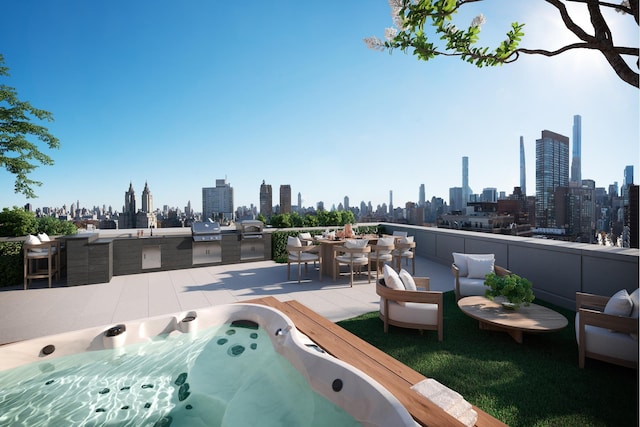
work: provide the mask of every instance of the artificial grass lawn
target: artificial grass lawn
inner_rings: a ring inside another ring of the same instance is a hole
[[[541,334],[525,334],[523,344],[517,344],[507,333],[479,330],[477,321],[460,312],[453,291],[444,294],[444,342],[438,342],[436,332],[426,330],[423,335],[418,331],[390,326],[389,333],[384,335],[382,322],[376,312],[339,322],[339,325],[426,376],[434,379],[463,395],[466,400],[510,426],[636,426],[638,422],[638,371],[588,359],[584,369],[579,369],[574,323],[575,313],[539,300],[533,301],[562,313],[568,320],[568,326],[561,331]]]

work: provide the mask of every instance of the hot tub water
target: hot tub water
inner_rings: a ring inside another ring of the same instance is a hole
[[[348,426],[359,425],[348,413],[311,389],[302,374],[287,360],[275,350],[265,330],[246,322],[211,327],[197,332],[159,335],[149,341],[111,350],[92,351],[25,365],[0,373],[0,426],[29,426],[70,425],[97,426],[107,424],[111,426],[239,426],[243,425]]]

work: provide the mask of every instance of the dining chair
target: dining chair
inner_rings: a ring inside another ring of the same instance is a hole
[[[415,255],[414,251],[416,246],[413,235],[400,238],[395,244],[395,248],[392,254],[394,259],[394,263],[398,272],[399,272],[402,266],[402,259],[405,259],[405,265],[407,265],[410,258],[412,261],[412,275],[415,275]]]
[[[289,236],[288,239],[286,248],[288,256],[287,257],[287,280],[290,280],[290,267],[292,262],[298,264],[298,283],[301,283],[301,265],[305,264],[305,273],[308,271],[308,262],[319,262],[319,280],[322,281],[322,256],[319,246],[311,246],[303,245],[298,237]]]
[[[349,265],[350,273],[350,286],[353,287],[353,274],[355,269],[357,268],[358,273],[361,273],[362,266],[366,265],[368,270],[368,282],[370,283],[371,274],[370,273],[370,259],[369,257],[371,250],[367,239],[347,239],[343,245],[335,246],[334,249],[334,263],[335,261],[334,275],[333,279],[335,281],[340,271],[340,265],[345,264]]]
[[[392,237],[382,237],[377,240],[376,244],[371,245],[370,261],[375,265],[376,269],[376,281],[378,280],[381,269],[385,262],[393,262],[393,255],[392,253],[395,248],[395,239]]]

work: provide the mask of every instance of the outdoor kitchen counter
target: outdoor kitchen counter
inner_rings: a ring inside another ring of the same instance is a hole
[[[65,238],[67,284],[71,286],[109,282],[112,276],[191,268],[197,265],[193,261],[193,248],[195,243],[189,229],[180,234],[156,234],[156,228],[153,235],[145,235],[151,231],[145,228],[144,233],[140,238],[129,232],[112,237],[108,237],[97,233],[83,233]],[[248,261],[241,258],[242,239],[237,231],[222,229],[220,243],[221,258],[209,263],[198,262],[197,266],[243,263]],[[271,232],[264,232],[262,239],[264,246],[264,253],[261,259],[271,259]]]

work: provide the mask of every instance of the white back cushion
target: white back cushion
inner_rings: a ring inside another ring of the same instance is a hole
[[[344,244],[346,248],[362,248],[366,247],[368,243],[368,239],[346,239]]]
[[[42,242],[47,242],[52,241],[46,233],[39,233],[37,236],[41,243]]]
[[[484,279],[486,274],[492,273],[494,270],[494,259],[486,259],[480,258],[473,256],[468,256],[467,259],[468,273],[467,277],[471,279]]]
[[[633,308],[631,312],[630,317],[635,318],[639,318],[640,310],[639,311],[640,307],[639,297],[640,287],[630,294],[630,296],[633,304]]]
[[[626,289],[622,289],[612,296],[607,303],[604,310],[604,313],[607,314],[626,317],[630,315],[633,308],[633,303]]]
[[[404,269],[401,269],[399,276],[406,290],[414,291],[418,291],[414,280],[410,273]]]
[[[29,234],[28,234],[25,240],[25,243],[31,245],[36,245],[41,244],[41,243],[40,239],[36,236]]]
[[[405,290],[405,287],[398,274],[393,268],[389,267],[389,265],[385,264],[383,270],[384,278],[386,286],[392,289],[401,290]]]
[[[454,263],[455,263],[459,270],[459,276],[468,276],[468,257],[472,256],[476,259],[486,259],[495,260],[495,254],[470,254],[458,253],[454,252],[452,255],[454,259]]]

